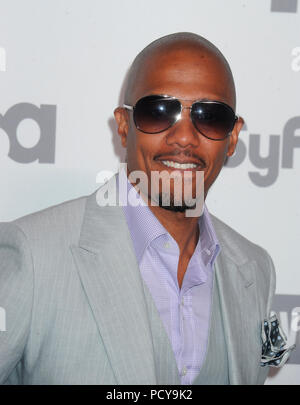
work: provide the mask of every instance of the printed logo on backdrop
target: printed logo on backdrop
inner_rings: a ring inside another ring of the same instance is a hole
[[[55,148],[56,126],[56,106],[43,104],[39,107],[30,103],[20,103],[13,106],[3,115],[0,114],[0,129],[3,129],[9,139],[9,151],[8,156],[13,160],[19,163],[30,163],[36,161],[40,163],[55,163]],[[22,145],[18,136],[18,132],[22,124],[24,124],[25,120],[32,120],[39,126],[39,138],[35,145],[29,147]]]
[[[280,12],[297,13],[298,9],[298,0],[271,0],[271,12]],[[294,72],[300,72],[300,47],[296,47],[294,48],[293,48],[291,53],[293,58],[292,60],[291,67]]]
[[[295,13],[297,12],[298,0],[271,0],[271,11],[274,12],[286,12]]]
[[[292,351],[289,359],[287,364],[300,364],[300,302],[300,295],[279,295],[275,294],[272,310],[276,312],[279,317],[280,322],[281,326],[287,337],[288,341],[288,345],[296,344],[296,348]]]
[[[229,158],[226,163],[226,167],[230,168],[234,168],[243,163],[248,153],[249,159],[255,170],[249,172],[248,175],[253,184],[260,187],[268,187],[275,183],[278,177],[280,168],[287,169],[292,169],[294,166],[295,156],[295,150],[300,147],[300,115],[289,119],[284,126],[282,135],[269,135],[268,139],[269,147],[267,156],[262,156],[261,151],[262,138],[266,138],[266,135],[254,134],[249,134],[248,149],[241,137],[238,142],[235,155]],[[243,128],[243,131],[247,130],[246,123]]]
[[[0,127],[7,135],[9,139],[9,151],[8,156],[13,160],[19,163],[30,163],[36,161],[40,163],[55,163],[55,146],[56,124],[56,105],[51,105],[43,104],[38,107],[30,103],[18,103],[10,108],[3,116],[0,112]],[[20,128],[27,119],[39,126],[39,136],[37,142],[32,146],[22,145],[19,134]],[[6,72],[6,50],[4,47],[0,47],[0,72]]]

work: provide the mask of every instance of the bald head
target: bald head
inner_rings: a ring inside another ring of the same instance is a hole
[[[216,46],[204,38],[196,34],[183,32],[165,36],[151,43],[138,54],[134,60],[131,66],[128,74],[124,100],[125,104],[132,104],[136,101],[141,89],[147,90],[145,83],[149,80],[149,76],[154,74],[162,67],[171,64],[178,66],[178,75],[184,75],[186,64],[193,65],[193,68],[199,67],[199,74],[206,75],[205,69],[211,75],[213,74],[219,85],[220,92],[224,94],[224,98],[235,110],[236,97],[234,81],[230,67],[226,59]],[[220,94],[219,100],[223,99],[222,95]],[[168,80],[167,74],[165,80]],[[186,71],[188,75],[187,67]]]

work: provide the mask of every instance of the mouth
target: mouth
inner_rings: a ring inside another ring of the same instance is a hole
[[[199,165],[192,163],[179,163],[174,161],[168,160],[162,160],[161,163],[167,167],[172,168],[173,168],[181,170],[196,169]]]
[[[174,157],[169,157],[162,158],[162,157],[154,159],[166,167],[171,169],[182,170],[189,170],[193,171],[201,169],[204,169],[206,165],[202,160],[192,158],[182,157],[182,158],[178,156]]]

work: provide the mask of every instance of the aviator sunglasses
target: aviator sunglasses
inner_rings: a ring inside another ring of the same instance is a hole
[[[138,100],[134,106],[124,104],[123,107],[129,110],[133,111],[133,117],[136,128],[142,132],[150,134],[155,134],[160,133],[168,129],[181,119],[181,113],[183,109],[190,109],[190,118],[195,128],[204,136],[209,139],[218,141],[223,140],[229,136],[238,118],[232,108],[228,105],[220,101],[204,100],[196,100],[190,107],[182,106],[181,102],[176,98],[168,95],[149,95]]]

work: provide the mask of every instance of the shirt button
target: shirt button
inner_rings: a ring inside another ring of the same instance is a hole
[[[207,254],[208,255],[212,254],[211,253],[211,251],[210,250],[206,248],[205,251]]]
[[[184,304],[184,298],[182,298],[181,303],[182,307]]]
[[[182,370],[182,376],[185,376],[187,373],[187,369],[185,365]]]
[[[169,249],[171,246],[170,242],[166,242],[164,245],[165,250],[166,249]]]

